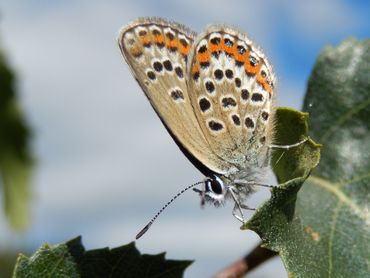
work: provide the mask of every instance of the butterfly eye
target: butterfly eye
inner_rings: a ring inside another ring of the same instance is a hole
[[[224,189],[224,185],[222,181],[218,177],[211,179],[206,182],[206,192],[210,192],[215,194],[218,195],[223,194]]]

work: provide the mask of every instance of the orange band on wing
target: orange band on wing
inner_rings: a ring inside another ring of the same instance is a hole
[[[155,35],[154,38],[154,42],[157,44],[164,44],[165,40],[163,35],[161,34],[157,34],[159,35]]]
[[[173,49],[178,47],[178,40],[172,39],[174,40],[166,40],[166,47],[170,49]]]
[[[139,46],[135,46],[131,48],[130,51],[131,55],[135,57],[138,57],[142,55],[142,50]]]
[[[229,50],[229,52],[227,52],[235,58],[237,54],[239,54],[237,47],[237,46],[235,43],[233,46],[228,48]]]
[[[180,53],[184,55],[187,55],[189,53],[190,49],[190,45],[187,45],[186,47],[180,43],[179,45],[178,43]]]
[[[208,51],[207,51],[203,53],[197,53],[197,57],[196,59],[199,63],[208,62],[209,62],[210,58],[210,55]]]
[[[272,89],[270,85],[267,81],[266,78],[262,77],[261,73],[259,73],[256,78],[258,83],[267,91],[268,91],[271,96],[272,93]]]
[[[199,72],[199,65],[200,64],[196,63],[192,66],[192,71],[191,72],[193,75],[198,72]]]
[[[254,66],[250,64],[249,59],[250,61],[249,57],[248,59],[244,64],[245,71],[249,74],[255,75],[256,74],[259,72],[261,67],[263,63],[263,62],[262,58],[258,63],[258,64]]]
[[[143,36],[139,37],[141,38],[141,44],[143,45],[147,45],[151,44],[152,40],[150,36],[148,35]]]
[[[235,45],[231,46],[232,47],[226,45],[223,40],[222,40],[220,44],[223,51],[228,54],[232,56],[233,56],[236,50],[237,49],[233,46]]]
[[[220,43],[219,44],[220,50],[223,50],[221,51],[228,52],[226,51],[227,47],[224,42],[225,41],[221,39]]]
[[[221,50],[220,44],[216,44],[218,45],[210,43],[208,47],[209,51],[212,52],[217,52]]]
[[[243,64],[247,62],[249,57],[249,51],[247,52],[242,53],[244,54],[240,54],[238,50],[236,50],[234,56],[235,60],[238,62],[243,63]]]

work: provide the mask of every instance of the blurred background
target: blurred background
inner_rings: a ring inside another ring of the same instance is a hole
[[[209,23],[224,23],[235,26],[246,32],[264,51],[274,66],[278,79],[278,105],[300,109],[309,75],[320,49],[327,44],[335,45],[350,36],[362,39],[370,37],[370,1],[331,0],[325,1],[195,1],[134,1],[3,1],[0,5],[0,48],[8,65],[16,75],[15,86],[18,104],[26,124],[32,132],[30,151],[35,161],[29,185],[30,201],[27,211],[28,226],[12,224],[0,208],[0,254],[13,263],[17,252],[31,254],[43,243],[55,244],[82,235],[86,249],[121,246],[133,240],[136,234],[166,201],[184,187],[202,179],[202,175],[186,159],[167,133],[124,63],[117,45],[116,37],[121,26],[140,16],[158,16],[177,21],[199,32]],[[258,244],[258,236],[250,231],[239,231],[240,224],[231,216],[232,204],[220,209],[209,207],[200,210],[200,201],[196,193],[188,192],[171,205],[145,236],[136,243],[140,252],[154,254],[165,251],[169,259],[194,259],[195,263],[185,272],[185,277],[207,277],[244,255]],[[287,277],[280,258],[275,258],[253,272],[249,277]],[[250,199],[250,206],[256,206],[269,196],[268,191],[262,190]],[[5,208],[4,177],[0,182],[0,207]]]

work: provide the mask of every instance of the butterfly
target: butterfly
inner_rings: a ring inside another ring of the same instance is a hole
[[[182,193],[191,188],[200,194],[203,203],[211,203],[218,207],[228,199],[234,200],[235,204],[233,214],[239,221],[244,222],[243,209],[250,208],[243,203],[259,183],[269,164],[274,128],[275,97],[274,90],[275,77],[272,67],[263,53],[245,34],[233,28],[222,25],[209,25],[199,36],[183,25],[158,18],[139,18],[121,29],[118,38],[119,47],[134,76],[169,133],[184,154],[205,176],[205,180],[187,187],[166,204],[137,236],[138,238],[146,232],[157,217],[168,205]],[[199,184],[205,185],[203,190],[192,188]]]

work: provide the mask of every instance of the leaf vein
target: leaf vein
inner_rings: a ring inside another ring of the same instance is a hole
[[[370,213],[368,209],[362,209],[356,204],[345,194],[339,189],[336,183],[332,183],[326,180],[316,176],[315,176],[310,175],[309,179],[312,183],[321,187],[325,189],[329,192],[336,196],[339,200],[351,208],[354,213],[355,214],[360,218],[364,220],[367,225],[370,226]]]
[[[364,174],[353,178],[349,180],[341,181],[338,185],[339,188],[342,188],[351,184],[360,182],[361,181],[365,179],[370,178],[370,172],[365,174]]]
[[[335,132],[336,129],[340,127],[343,123],[349,119],[354,115],[363,109],[370,105],[370,98],[369,98],[361,104],[357,106],[355,106],[351,109],[346,112],[343,116],[338,119],[338,121],[329,128],[328,129],[318,141],[319,142],[323,144],[324,144],[327,139],[331,134]]]
[[[334,235],[338,218],[339,212],[343,204],[343,202],[339,199],[338,203],[333,212],[333,216],[331,226],[328,244],[328,265],[329,263],[328,271],[329,278],[333,277],[332,276],[333,264],[333,245]]]

